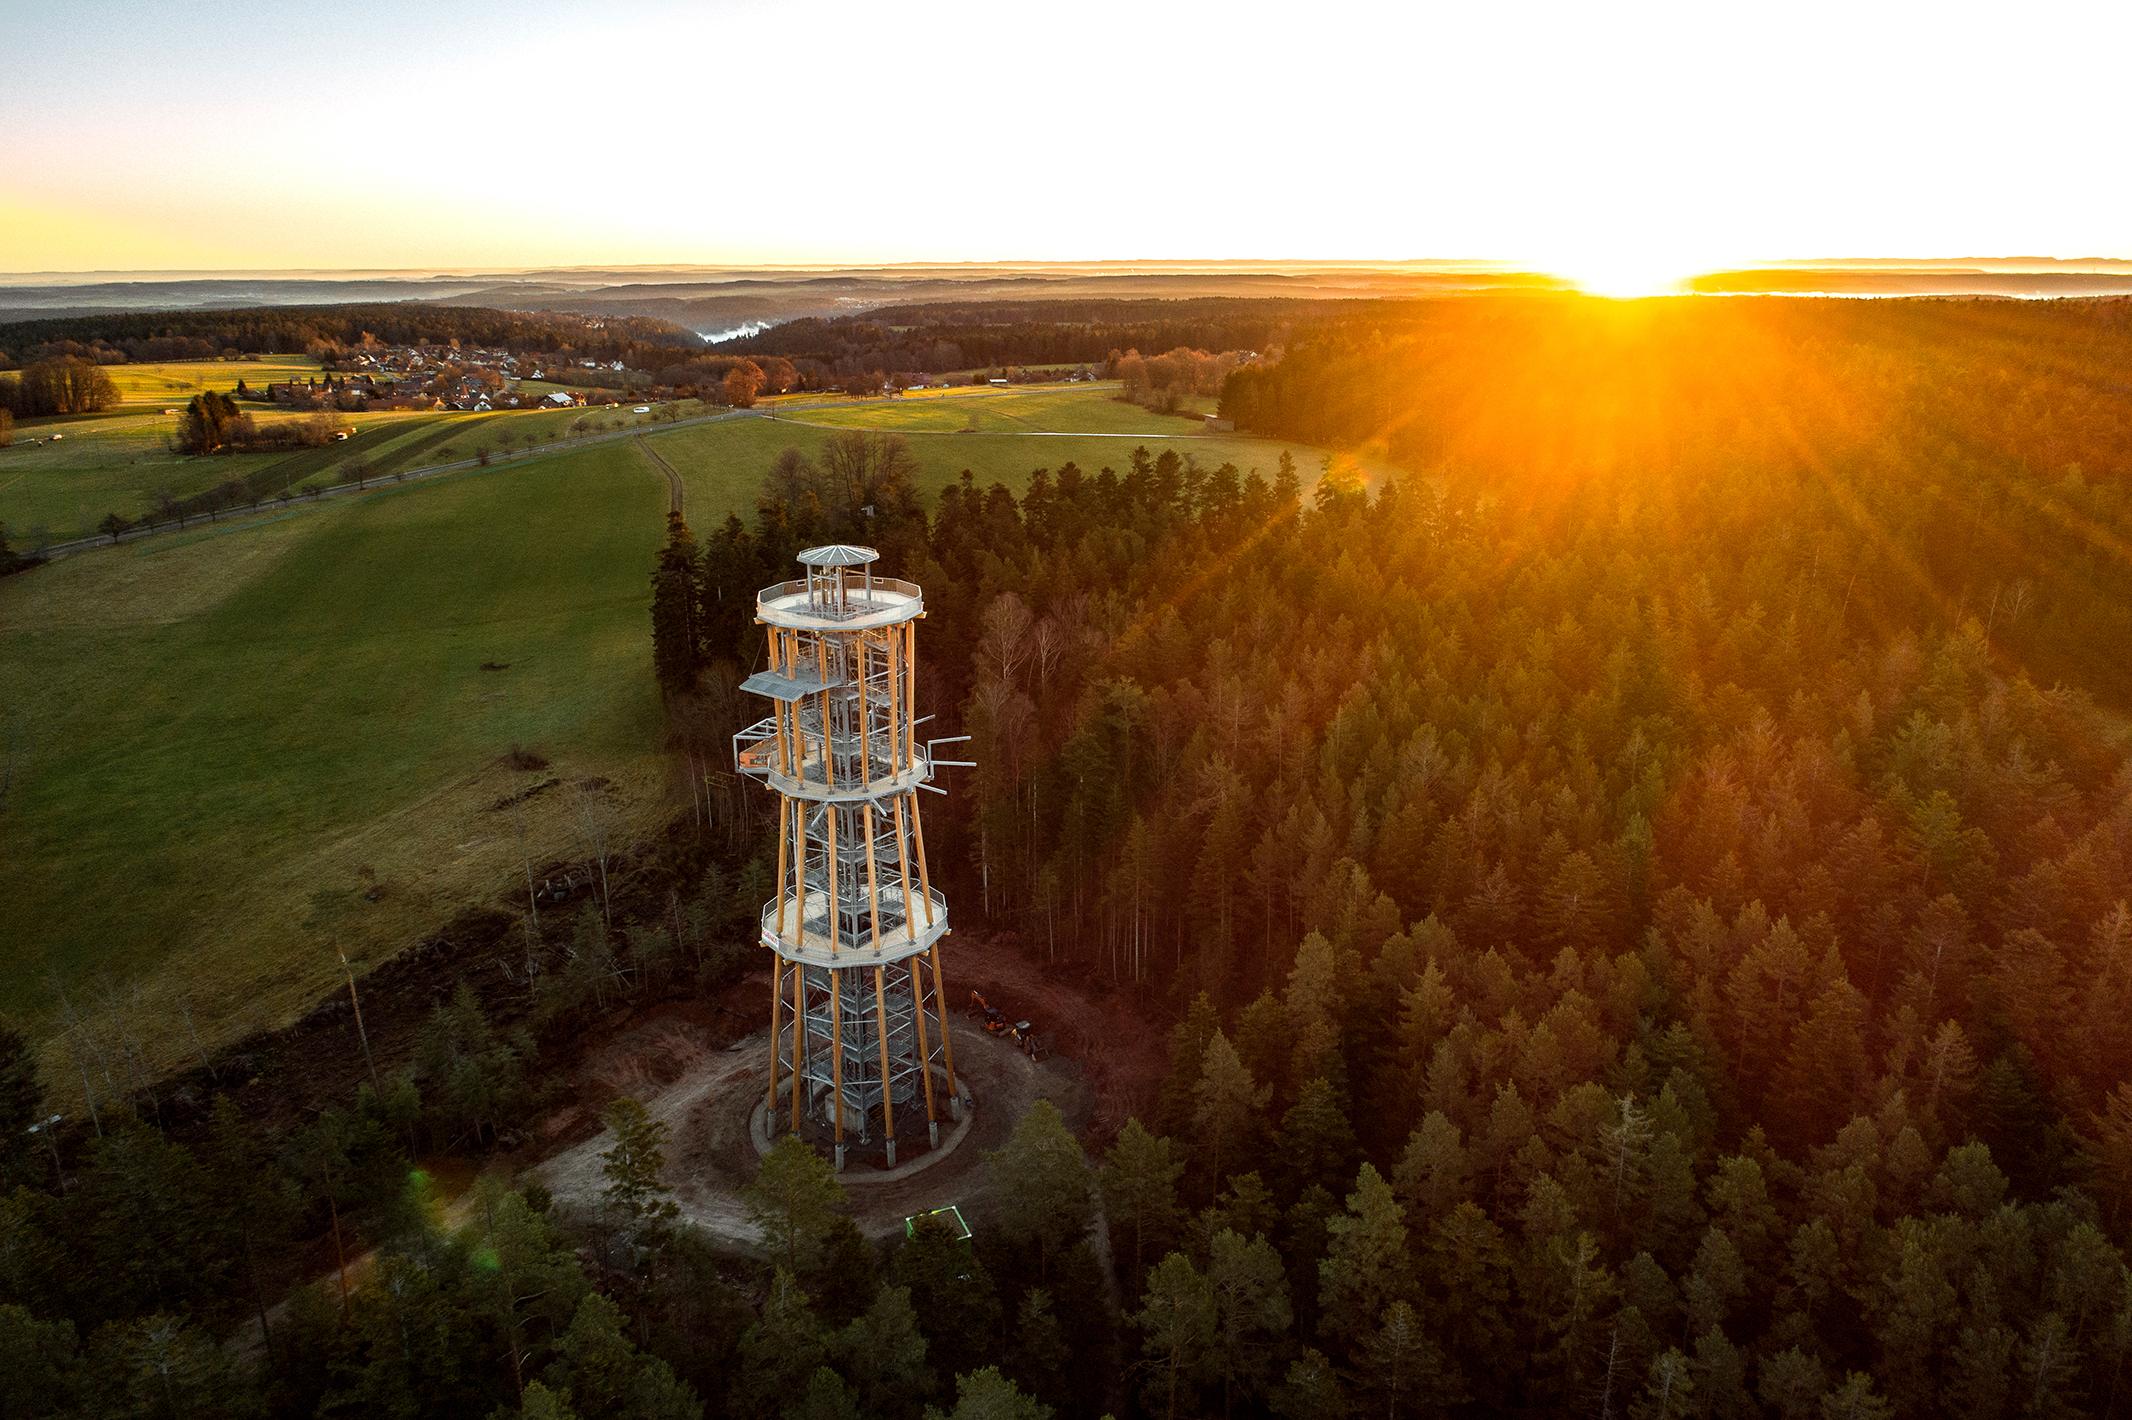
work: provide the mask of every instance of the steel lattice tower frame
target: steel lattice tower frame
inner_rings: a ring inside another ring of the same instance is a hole
[[[768,630],[768,667],[741,686],[772,701],[773,714],[734,736],[735,766],[780,796],[776,895],[761,910],[761,941],[773,954],[768,1120],[773,1133],[782,1116],[796,1132],[807,1119],[829,1130],[839,1170],[851,1129],[867,1144],[877,1118],[890,1167],[896,1158],[895,1117],[923,1098],[930,1144],[939,1143],[938,1069],[951,1115],[961,1116],[937,946],[948,930],[946,899],[930,887],[918,790],[930,788],[934,764],[934,741],[919,742],[915,709],[916,622],[926,614],[918,585],[873,575],[871,548],[831,545],[800,553],[805,576],[760,591],[756,620]]]

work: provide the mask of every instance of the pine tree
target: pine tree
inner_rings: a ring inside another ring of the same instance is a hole
[[[1678,1350],[1669,1348],[1652,1362],[1648,1381],[1641,1399],[1630,1410],[1631,1420],[1682,1420],[1695,1413],[1692,1368],[1688,1358]]]
[[[1318,1075],[1305,1083],[1294,1104],[1283,1117],[1274,1150],[1275,1157],[1284,1163],[1288,1196],[1291,1200],[1312,1184],[1332,1188],[1352,1176],[1359,1152],[1355,1134],[1332,1082]]]
[[[0,1302],[0,1416],[62,1415],[72,1413],[80,1381],[80,1359],[74,1324],[64,1320],[40,1320],[19,1304]]]
[[[1136,1118],[1129,1118],[1106,1156],[1098,1175],[1106,1217],[1112,1231],[1113,1249],[1122,1256],[1127,1268],[1123,1282],[1130,1294],[1139,1290],[1147,1257],[1168,1247],[1176,1230],[1180,1208],[1175,1185],[1184,1170],[1168,1138],[1151,1135]]]
[[[1193,1095],[1192,1123],[1200,1151],[1207,1161],[1210,1193],[1226,1178],[1229,1166],[1246,1155],[1261,1126],[1262,1112],[1271,1096],[1270,1087],[1257,1085],[1226,1037],[1217,1030],[1205,1048],[1202,1068]]]
[[[782,1266],[774,1274],[769,1295],[756,1322],[742,1335],[729,1405],[735,1414],[766,1415],[780,1411],[787,1399],[801,1392],[812,1373],[826,1358],[826,1347],[819,1322],[797,1280]]]
[[[1821,1420],[1893,1420],[1894,1408],[1876,1393],[1871,1377],[1862,1372],[1848,1372],[1843,1381],[1821,1398],[1818,1409]]]
[[[985,1155],[986,1172],[998,1204],[1004,1240],[1034,1245],[1038,1262],[1038,1282],[1048,1282],[1052,1260],[1085,1237],[1094,1219],[1093,1182],[1084,1154],[1054,1103],[1040,1099],[1019,1121],[1004,1148]]]
[[[1456,1126],[1440,1111],[1430,1110],[1410,1137],[1393,1175],[1394,1188],[1416,1219],[1433,1220],[1466,1195],[1470,1180],[1470,1165]]]
[[[1072,1354],[1063,1329],[1053,1309],[1050,1292],[1041,1287],[1033,1287],[1023,1294],[1007,1358],[1007,1371],[1015,1383],[1037,1397],[1048,1401],[1059,1398],[1064,1390]]]
[[[625,1096],[611,1103],[603,1119],[615,1142],[601,1154],[606,1185],[601,1198],[623,1221],[627,1234],[656,1250],[680,1212],[663,1177],[665,1163],[664,1142],[670,1130],[667,1122],[652,1119],[639,1101]]]
[[[1212,1206],[1202,1212],[1197,1225],[1197,1245],[1202,1253],[1210,1249],[1212,1236],[1226,1228],[1246,1237],[1261,1236],[1272,1238],[1279,1232],[1283,1213],[1258,1172],[1251,1171],[1230,1176],[1227,1186]],[[1321,1188],[1316,1194],[1329,1198]]]
[[[1387,1307],[1379,1324],[1364,1336],[1355,1368],[1362,1388],[1377,1400],[1381,1413],[1391,1420],[1404,1414],[1437,1415],[1467,1399],[1451,1364],[1425,1330],[1417,1312],[1403,1299]]]
[[[1148,1398],[1149,1408],[1176,1420],[1182,1404],[1189,1401],[1188,1381],[1202,1366],[1215,1340],[1216,1313],[1214,1292],[1207,1279],[1184,1254],[1171,1252],[1150,1271],[1141,1309],[1130,1320],[1143,1336],[1143,1350],[1152,1367]]]
[[[815,1368],[798,1399],[784,1408],[781,1413],[782,1420],[864,1420],[868,1412],[863,1410],[842,1377],[829,1366]]]
[[[764,1156],[755,1178],[741,1193],[750,1221],[762,1233],[779,1265],[796,1277],[813,1274],[821,1265],[841,1222],[847,1221],[845,1192],[828,1163],[793,1134],[782,1135]]]
[[[1338,1373],[1328,1358],[1318,1350],[1306,1347],[1300,1356],[1291,1362],[1272,1399],[1272,1412],[1284,1420],[1347,1420],[1351,1409]]]
[[[35,1057],[25,1037],[6,1022],[0,1022],[0,1191],[20,1186],[38,1186],[53,1175],[53,1161],[46,1153],[42,1135],[29,1132],[48,1118]],[[0,549],[0,566],[5,566],[5,551]]]
[[[582,1413],[624,1420],[701,1420],[702,1406],[662,1360],[641,1354],[624,1333],[625,1318],[618,1307],[595,1292],[582,1299],[567,1330],[557,1342],[555,1358],[541,1379],[556,1392],[566,1394]]]
[[[1170,1031],[1168,1068],[1162,1082],[1157,1114],[1164,1133],[1174,1135],[1191,1127],[1195,1111],[1195,1088],[1203,1073],[1203,1058],[1208,1045],[1219,1030],[1219,1015],[1210,996],[1203,990],[1195,996],[1183,1019]]]
[[[1747,1355],[1721,1332],[1712,1330],[1697,1337],[1691,1370],[1698,1411],[1717,1420],[1746,1420],[1757,1413],[1747,1387]]]
[[[982,1364],[989,1358],[992,1339],[1000,1333],[1001,1309],[992,1277],[967,1240],[960,1238],[942,1218],[920,1217],[908,1238],[897,1247],[890,1262],[889,1281],[907,1291],[928,1345],[928,1360],[941,1375],[958,1374]]]
[[[1440,1292],[1441,1304],[1430,1307],[1431,1332],[1465,1368],[1478,1403],[1499,1408],[1507,1402],[1512,1349],[1509,1322],[1510,1268],[1506,1241],[1501,1231],[1474,1202],[1462,1202],[1427,1232],[1422,1271],[1432,1279],[1432,1290]]]
[[[1688,1311],[1688,1324],[1692,1335],[1724,1326],[1733,1306],[1747,1293],[1747,1276],[1737,1250],[1723,1228],[1713,1225],[1706,1229],[1696,1254],[1693,1267],[1684,1290]]]
[[[1242,1062],[1255,1079],[1274,1085],[1285,1079],[1294,1049],[1294,1029],[1286,1005],[1269,990],[1261,993],[1238,1015],[1233,1043]]]
[[[678,510],[668,512],[668,538],[660,553],[652,578],[653,672],[663,694],[669,698],[692,689],[705,657],[701,612],[703,565],[693,536]]]
[[[301,1205],[297,1187],[278,1166],[265,1139],[248,1123],[227,1095],[217,1095],[213,1108],[211,1132],[205,1153],[205,1175],[223,1251],[242,1262],[245,1283],[260,1323],[261,1337],[271,1346],[274,1333],[269,1321],[265,1265],[271,1253],[285,1243],[296,1229]]]
[[[1537,1291],[1546,1304],[1538,1319],[1544,1336],[1552,1338],[1536,1358],[1552,1379],[1558,1402],[1585,1393],[1586,1372],[1597,1356],[1605,1323],[1620,1286],[1600,1260],[1598,1245],[1589,1233],[1579,1232],[1573,1237],[1556,1236],[1548,1250],[1550,1264]]]
[[[914,1414],[935,1381],[927,1362],[927,1345],[906,1287],[889,1285],[879,1288],[867,1310],[839,1332],[831,1345],[840,1373],[849,1380],[855,1405],[865,1415],[885,1417]]]
[[[1820,1361],[1796,1348],[1790,1348],[1761,1360],[1756,1394],[1778,1420],[1809,1420],[1818,1413],[1821,1400],[1827,1392],[1826,1377]]]
[[[995,1367],[986,1367],[977,1371],[959,1375],[956,1380],[957,1404],[944,1416],[936,1409],[928,1407],[926,1420],[1051,1420],[1052,1408],[1023,1393]]]
[[[490,1420],[508,1420],[511,1416],[522,1420],[580,1420],[579,1412],[570,1405],[568,1395],[561,1394],[536,1381],[527,1386],[519,1406],[514,1409],[508,1406],[500,1407],[491,1415]]]
[[[98,1415],[213,1416],[239,1420],[260,1414],[259,1399],[238,1364],[201,1326],[164,1313],[152,1313],[104,1327],[92,1338],[83,1372],[92,1412]]]
[[[2062,1317],[2057,1312],[2047,1312],[2031,1324],[2019,1350],[2016,1401],[2022,1415],[2037,1420],[2060,1420],[2084,1413],[2078,1402],[2078,1381],[2082,1365],[2081,1347]],[[1888,1413],[1884,1405],[1878,1417],[1868,1415],[1867,1420],[1880,1420]],[[1838,1420],[1853,1420],[1850,1413],[1841,1413]]]
[[[1249,1402],[1262,1393],[1269,1380],[1278,1342],[1286,1335],[1293,1321],[1286,1280],[1279,1255],[1263,1237],[1246,1238],[1226,1228],[1213,1236],[1206,1274],[1213,1301],[1214,1321],[1206,1367],[1222,1391],[1222,1415],[1230,1416],[1238,1399]]]
[[[1408,1231],[1399,1202],[1372,1164],[1364,1163],[1358,1173],[1354,1192],[1348,1195],[1346,1212],[1327,1219],[1328,1248],[1319,1266],[1320,1329],[1330,1338],[1351,1341],[1363,1335],[1395,1300],[1405,1299],[1413,1274],[1407,1258]]]
[[[470,1272],[468,1304],[498,1340],[515,1389],[528,1385],[535,1356],[572,1323],[590,1287],[572,1252],[556,1236],[546,1217],[529,1206],[524,1196],[486,1179],[476,1185],[474,1216],[463,1239],[482,1264]]]

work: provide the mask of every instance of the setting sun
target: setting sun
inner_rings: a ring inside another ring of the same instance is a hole
[[[1681,262],[1667,259],[1663,254],[1628,251],[1599,254],[1550,264],[1548,269],[1587,294],[1612,299],[1633,299],[1678,293],[1693,270]]]

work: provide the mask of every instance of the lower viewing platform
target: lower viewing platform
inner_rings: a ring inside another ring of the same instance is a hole
[[[870,918],[862,917],[854,935],[848,915],[842,935],[832,950],[825,893],[810,890],[802,902],[789,892],[765,905],[761,917],[761,942],[785,958],[816,966],[842,967],[892,964],[928,950],[950,930],[944,896],[937,891],[927,894],[933,906],[930,923],[914,890],[914,918],[907,929],[901,918],[901,902],[895,902],[895,921],[884,911],[878,950],[874,943]],[[783,933],[778,932],[779,906],[783,906]]]

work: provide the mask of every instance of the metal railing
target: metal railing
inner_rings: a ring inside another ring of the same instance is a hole
[[[882,576],[874,576],[870,588],[864,584],[846,589],[846,595],[838,605],[827,606],[816,603],[810,596],[810,586],[806,579],[789,580],[762,589],[758,594],[758,609],[766,609],[784,598],[796,596],[808,599],[805,606],[782,608],[789,611],[800,611],[832,621],[857,620],[883,612],[897,610],[922,597],[921,587],[908,581]],[[898,598],[892,601],[875,601],[868,592],[893,592]]]

